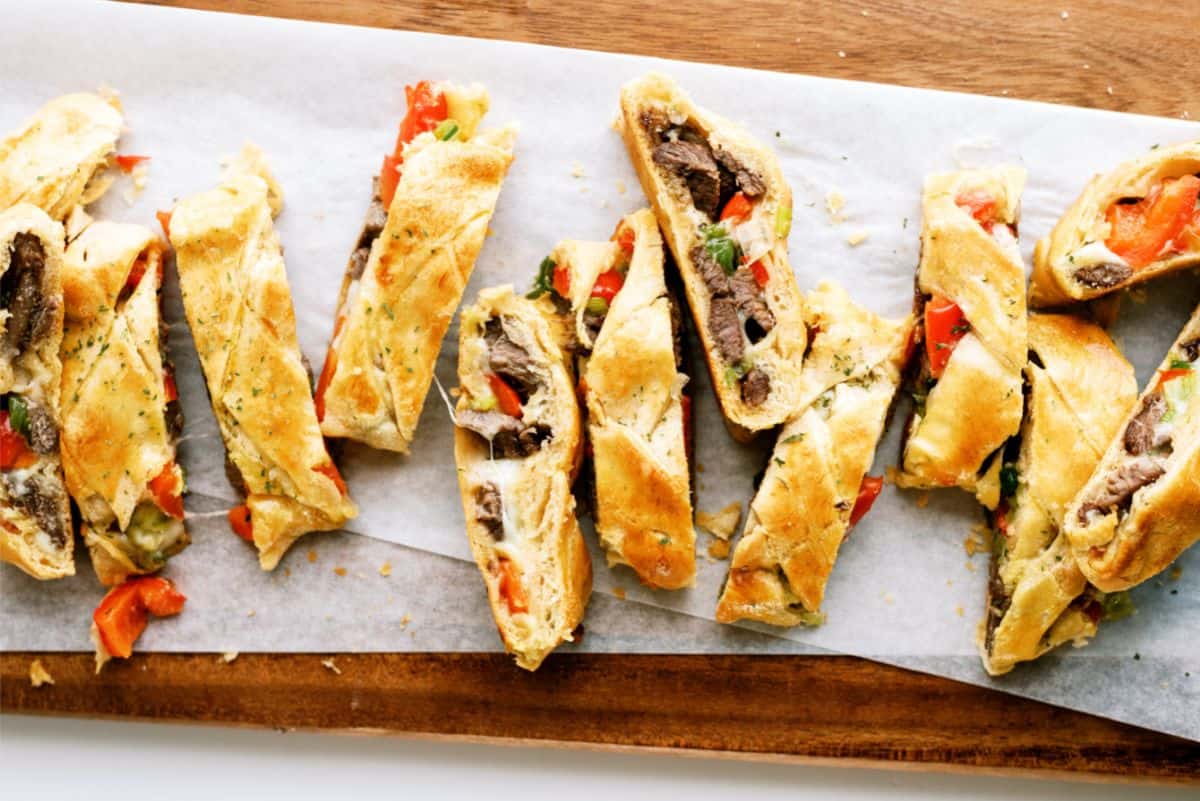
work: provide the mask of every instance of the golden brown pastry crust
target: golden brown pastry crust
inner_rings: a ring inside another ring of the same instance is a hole
[[[721,622],[750,619],[781,626],[821,623],[820,605],[839,547],[850,524],[851,511],[870,466],[900,379],[914,320],[886,320],[855,304],[838,285],[823,281],[805,300],[813,335],[801,379],[806,408],[784,425],[748,515],[745,528],[733,554],[729,575],[717,606],[716,617]]]
[[[917,276],[918,298],[940,295],[958,304],[971,328],[957,344],[942,375],[924,399],[924,408],[912,416],[896,486],[907,488],[961,487],[973,492],[986,507],[994,508],[999,499],[999,459],[993,459],[990,469],[980,473],[987,459],[1018,431],[1022,414],[1021,373],[1026,357],[1025,275],[1015,238],[1020,196],[1026,173],[1020,168],[995,168],[929,176],[923,196],[922,254]],[[997,221],[991,234],[955,201],[964,193],[983,192],[995,200]]]
[[[90,93],[77,93],[59,97],[49,102],[19,128],[0,142],[0,210],[25,201],[37,206],[55,220],[64,221],[75,207],[95,200],[105,187],[97,178],[115,149],[122,127],[122,114],[118,103]]]
[[[67,311],[62,349],[63,389],[61,449],[67,486],[82,515],[81,531],[101,583],[112,586],[130,576],[154,572],[190,542],[184,524],[159,510],[148,484],[166,471],[182,491],[183,473],[176,461],[175,438],[167,419],[166,370],[160,338],[160,297],[163,249],[159,239],[146,227],[94,221],[70,243],[65,255],[63,282]],[[136,525],[130,525],[136,508],[142,507]]]
[[[1063,526],[1078,564],[1089,582],[1107,593],[1131,588],[1161,571],[1200,537],[1200,416],[1200,379],[1196,374],[1200,358],[1189,358],[1200,349],[1200,311],[1198,307],[1112,441],[1098,467],[1067,509]],[[1127,446],[1130,423],[1139,416],[1153,396],[1165,396],[1158,379],[1177,361],[1191,363],[1192,375],[1174,380],[1191,382],[1190,396],[1179,402],[1179,409],[1166,406],[1170,427],[1168,451],[1159,443],[1136,455]],[[1089,511],[1089,507],[1107,492],[1119,469],[1133,463],[1156,466],[1163,474],[1139,486],[1130,497],[1116,506]]]
[[[279,240],[273,227],[267,182],[257,175],[237,174],[230,176],[216,189],[187,198],[177,205],[170,220],[170,238],[175,251],[185,309],[228,456],[242,477],[252,520],[253,536],[263,570],[273,569],[292,542],[309,531],[337,529],[358,513],[355,506],[328,472],[333,466],[318,427],[310,382],[297,341],[294,312]]]
[[[792,197],[774,154],[732,123],[695,105],[673,80],[653,72],[622,87],[618,125],[644,191],[653,208],[681,274],[720,406],[732,434],[745,442],[755,433],[778,426],[799,409],[798,382],[807,340],[802,297],[787,257],[787,233],[790,228]],[[770,378],[770,395],[757,407],[744,401],[740,384],[733,376],[709,329],[711,295],[690,252],[702,239],[696,227],[704,215],[695,209],[686,182],[654,163],[653,154],[656,145],[644,123],[655,116],[674,121],[686,121],[700,129],[713,147],[727,152],[762,179],[766,189],[755,203],[754,215],[742,226],[753,230],[752,240],[761,244],[760,258],[769,278],[762,294],[776,324],[758,343],[746,342],[745,359]]]
[[[573,640],[572,633],[581,622],[591,590],[591,562],[577,523],[571,486],[581,455],[581,425],[573,382],[550,326],[531,302],[514,295],[510,286],[482,290],[475,304],[463,309],[460,326],[459,359],[460,393],[456,413],[460,418],[491,393],[488,383],[488,349],[483,328],[490,318],[501,318],[505,334],[528,353],[541,384],[522,406],[522,423],[547,425],[553,435],[534,452],[521,458],[495,458],[487,439],[459,425],[455,433],[455,456],[468,538],[483,578],[501,639],[520,667],[533,671],[559,643]],[[498,539],[479,518],[476,493],[490,481],[498,490],[505,520]],[[502,591],[501,561],[513,562],[528,600],[528,612],[512,612]]]
[[[366,268],[358,281],[347,272],[331,349],[332,373],[323,397],[322,431],[326,436],[351,438],[381,449],[408,452],[431,383],[440,346],[481,249],[512,156],[517,130],[512,126],[484,132],[464,140],[439,141],[431,134],[422,134],[405,151],[404,167],[382,231],[373,242]]]
[[[34,288],[42,309],[31,324],[35,330],[24,342],[12,340],[10,326],[14,325],[12,307],[0,308],[0,397],[12,394],[41,409],[58,427],[60,420],[60,395],[62,368],[58,350],[62,339],[63,302],[62,293],[63,228],[39,209],[24,202],[0,213],[0,279],[11,270],[16,270],[14,250],[18,237],[33,236],[40,244],[44,262]],[[70,520],[69,503],[64,485],[58,444],[49,452],[37,453],[33,465],[0,473],[0,559],[13,564],[35,578],[45,580],[74,575],[73,550],[74,538]],[[53,508],[53,524],[39,521],[26,505],[17,501],[34,492]]]
[[[624,260],[618,243],[563,242],[550,255],[559,268],[568,270],[573,318],[579,343],[592,351],[581,368],[595,478],[596,530],[611,564],[628,564],[647,586],[674,590],[693,584],[695,573],[695,545],[682,399],[687,376],[678,371],[675,355],[671,303],[665,283],[663,245],[653,213],[647,208],[627,216],[617,228],[633,231],[633,250],[623,285],[613,300],[593,344],[583,315],[597,277]]]
[[[1188,175],[1200,175],[1200,139],[1168,147],[1156,148],[1119,166],[1108,174],[1095,176],[1049,234],[1036,244],[1030,294],[1030,305],[1041,308],[1094,299],[1164,274],[1200,265],[1200,247],[1194,247],[1162,257],[1142,267],[1133,269],[1122,259],[1103,245],[1111,232],[1106,213],[1113,203],[1126,198],[1143,198],[1160,180]],[[1092,286],[1079,280],[1076,273],[1099,265],[1116,265],[1120,269],[1100,286]]]
[[[1007,673],[1018,662],[1031,660],[1069,640],[1080,644],[1095,633],[1098,617],[1082,597],[1088,584],[1076,563],[1061,526],[1066,507],[1091,474],[1137,398],[1135,373],[1101,327],[1071,316],[1033,314],[1028,321],[1029,351],[1037,357],[1025,366],[1028,389],[1017,468],[1018,486],[1005,511],[1006,531],[995,533],[988,617],[981,625],[979,643],[984,666],[993,676]]]

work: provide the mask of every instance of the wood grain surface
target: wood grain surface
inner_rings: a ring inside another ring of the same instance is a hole
[[[330,655],[245,654],[229,664],[214,655],[143,654],[94,676],[90,654],[0,654],[0,706],[4,711],[308,729],[380,732],[612,747],[666,748],[688,753],[997,771],[1039,772],[1200,783],[1200,744],[938,678],[851,658],[706,655],[554,655],[535,676],[516,670],[505,656],[490,654],[373,654],[333,656],[340,675],[322,664]],[[1199,0],[1178,0],[1164,16],[1140,0],[1092,0],[1085,4],[993,0],[821,2],[755,0],[666,4],[611,0],[436,2],[286,0],[190,0],[169,5],[531,42],[989,94],[1168,116],[1200,118]],[[57,683],[34,689],[28,681],[29,664],[37,656]]]
[[[599,655],[553,655],[535,675],[519,670],[500,654],[242,655],[229,664],[217,655],[150,654],[109,666],[97,677],[90,654],[7,654],[0,656],[0,705],[23,712],[368,732],[385,732],[617,747],[669,748],[694,753],[723,752],[741,757],[942,766],[977,770],[1099,774],[1173,782],[1196,781],[1200,745],[973,686],[845,657]],[[56,682],[33,689],[28,680],[29,663],[38,655]]]

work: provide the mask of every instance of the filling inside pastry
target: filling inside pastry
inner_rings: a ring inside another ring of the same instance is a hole
[[[960,307],[951,299],[938,294],[922,293],[918,288],[916,296],[914,343],[924,343],[912,387],[915,416],[924,417],[926,401],[930,392],[942,376],[958,344],[971,330],[971,325]],[[981,190],[966,190],[955,198],[956,205],[971,215],[980,226],[1016,261],[1020,261],[1016,224],[1002,222],[996,198]],[[1001,448],[985,459],[979,471],[980,475],[986,474]]]
[[[0,476],[9,500],[35,521],[46,541],[38,544],[45,551],[61,551],[71,533],[64,528],[63,517],[66,495],[55,465],[48,457],[57,453],[59,432],[53,413],[27,394],[11,393],[0,396]],[[0,346],[0,355],[14,363],[19,354],[36,349],[53,331],[55,313],[43,290],[46,255],[41,239],[29,233],[18,233],[12,242],[9,267],[0,278],[0,319],[6,326]],[[18,386],[38,380],[36,376],[23,375],[19,366],[16,377]]]
[[[1179,345],[1166,367],[1158,373],[1154,390],[1142,399],[1137,412],[1127,425],[1123,435],[1123,450],[1120,460],[1109,468],[1105,480],[1078,509],[1079,523],[1085,526],[1115,511],[1119,517],[1127,513],[1137,492],[1151,485],[1166,473],[1173,450],[1175,427],[1195,398],[1200,367],[1200,338],[1195,338]]]
[[[1177,178],[1165,178],[1154,185],[1144,197],[1127,197],[1117,200],[1104,213],[1108,233],[1105,239],[1089,241],[1069,254],[1068,259],[1076,268],[1072,276],[1079,284],[1096,289],[1113,287],[1126,281],[1137,271],[1159,260],[1179,254],[1200,252],[1200,175],[1185,175]]]
[[[765,257],[772,248],[774,230],[786,233],[791,215],[777,215],[780,219],[768,220],[759,203],[768,190],[764,179],[723,147],[711,145],[705,133],[691,120],[674,120],[661,111],[644,111],[640,122],[654,144],[652,159],[660,171],[685,183],[691,203],[690,218],[695,226],[689,253],[709,294],[708,331],[725,366],[725,381],[739,384],[743,401],[752,408],[764,404],[771,391],[769,375],[754,365],[753,350],[773,329],[776,322],[764,292],[770,277]]]
[[[474,492],[475,517],[490,533],[496,555],[488,567],[500,578],[500,594],[505,600],[510,614],[529,612],[529,593],[522,579],[521,565],[533,557],[525,552],[531,533],[524,530],[515,506],[525,467],[523,460],[537,453],[552,440],[554,432],[547,421],[550,411],[550,366],[521,343],[529,341],[529,333],[514,317],[492,316],[483,323],[480,330],[484,343],[471,380],[465,381],[462,389],[467,401],[456,413],[456,424],[489,441],[491,457],[474,468],[477,485]]]
[[[477,121],[470,99],[459,97],[452,88],[422,80],[415,86],[406,86],[407,113],[401,122],[394,151],[384,156],[380,174],[373,181],[372,197],[364,223],[347,268],[348,287],[336,314],[333,338],[316,388],[315,403],[319,422],[325,417],[325,393],[336,371],[337,363],[336,353],[340,334],[356,296],[373,245],[385,227],[389,208],[399,184],[405,150],[419,135],[428,133],[442,141],[469,138]],[[451,116],[452,108],[473,119],[459,120]]]

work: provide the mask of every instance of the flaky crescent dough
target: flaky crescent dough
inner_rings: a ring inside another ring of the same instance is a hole
[[[1108,446],[1098,467],[1067,509],[1063,526],[1075,558],[1088,581],[1107,593],[1130,588],[1159,573],[1200,537],[1200,390],[1194,387],[1183,407],[1174,413],[1168,454],[1154,458],[1162,464],[1163,474],[1135,491],[1125,508],[1113,508],[1104,513],[1086,514],[1086,506],[1102,494],[1115,472],[1137,458],[1127,449],[1126,436],[1131,421],[1138,416],[1150,396],[1160,392],[1158,379],[1177,361],[1191,364],[1195,374],[1200,358],[1189,358],[1200,351],[1200,306],[1196,309],[1159,368]],[[1194,374],[1186,380],[1198,381]]]
[[[1110,173],[1094,177],[1049,234],[1036,244],[1029,302],[1035,307],[1046,307],[1093,299],[1164,274],[1200,265],[1200,234],[1193,246],[1163,256],[1135,270],[1103,244],[1112,231],[1106,213],[1115,202],[1128,198],[1144,198],[1161,180],[1188,175],[1200,175],[1200,140],[1157,148],[1119,166]],[[1116,269],[1098,286],[1080,279],[1090,269],[1111,264]]]
[[[324,393],[323,432],[326,436],[355,439],[380,449],[408,452],[431,383],[441,343],[471,275],[513,155],[517,129],[511,126],[482,133],[467,140],[438,141],[430,134],[423,135],[406,149],[403,170],[382,231],[374,241],[362,278],[346,284],[331,349],[332,373]]]
[[[618,243],[562,242],[550,256],[570,277],[571,310],[578,340],[591,350],[581,369],[588,416],[587,425],[595,475],[596,529],[610,564],[628,564],[647,586],[673,590],[693,584],[695,573],[695,545],[682,397],[687,378],[676,366],[671,302],[665,282],[662,240],[653,213],[645,208],[626,217],[617,228],[633,232],[633,249],[622,287],[613,300],[593,344],[582,318],[598,276],[623,260]]]
[[[187,198],[177,205],[170,220],[170,240],[175,249],[184,307],[228,455],[245,484],[255,543],[263,569],[272,570],[293,542],[308,531],[337,529],[357,514],[357,508],[329,474],[333,466],[319,429],[309,380],[297,340],[294,312],[279,239],[274,229],[267,182],[257,175],[233,174],[216,189]]]
[[[146,227],[101,221],[89,224],[71,243],[66,252],[63,279],[67,310],[63,343],[63,420],[61,442],[66,483],[81,512],[83,536],[100,582],[111,587],[129,576],[153,572],[189,543],[183,521],[172,521],[158,509],[149,483],[165,471],[182,487],[183,475],[175,460],[175,435],[167,422],[166,372],[160,340],[160,293],[163,254],[160,240]],[[131,529],[131,519],[138,504],[145,504],[141,524]],[[130,288],[128,284],[136,264],[143,274]]]
[[[855,304],[840,286],[826,280],[805,297],[813,337],[801,378],[805,409],[784,425],[748,514],[744,532],[733,553],[729,574],[717,606],[716,617],[721,623],[749,619],[781,626],[821,623],[820,604],[840,546],[850,525],[850,516],[864,478],[870,466],[899,382],[913,325],[912,319],[886,320]]]
[[[1000,459],[993,459],[987,472],[980,473],[987,459],[1018,431],[1022,414],[1021,373],[1026,357],[1025,275],[1015,240],[1007,226],[1016,226],[1025,171],[1018,168],[995,168],[929,176],[923,194],[922,254],[916,279],[919,298],[940,295],[958,304],[971,328],[956,345],[942,375],[926,396],[923,410],[913,415],[896,484],[905,488],[961,487],[973,492],[985,506],[993,509],[998,501]],[[985,193],[995,201],[997,221],[991,234],[955,201],[964,193]]]
[[[774,154],[733,123],[696,106],[675,82],[665,75],[651,73],[622,87],[618,125],[644,191],[653,208],[684,281],[686,293],[712,377],[712,383],[730,431],[737,439],[748,440],[754,433],[776,427],[800,408],[799,377],[807,340],[802,297],[787,257],[787,234],[790,227],[792,197]],[[660,169],[653,159],[654,144],[644,124],[651,114],[675,121],[689,121],[701,130],[713,146],[725,150],[762,177],[766,190],[756,204],[753,221],[758,237],[768,243],[762,258],[769,279],[762,293],[775,319],[775,327],[759,341],[746,347],[746,358],[770,378],[770,393],[764,403],[754,407],[743,400],[738,382],[729,378],[727,365],[709,329],[711,296],[690,253],[699,241],[696,212],[685,181]]]
[[[482,290],[475,304],[463,309],[460,326],[459,357],[460,394],[456,414],[463,415],[476,400],[489,395],[486,371],[488,345],[483,337],[484,326],[490,319],[499,318],[508,337],[528,353],[541,385],[523,406],[523,423],[546,425],[553,434],[532,454],[519,458],[494,458],[488,440],[460,426],[455,430],[455,456],[468,538],[477,564],[483,576],[493,614],[503,642],[520,667],[533,671],[559,643],[573,640],[572,633],[582,620],[591,589],[592,577],[590,559],[576,519],[571,486],[581,455],[581,424],[573,383],[550,326],[531,302],[514,295],[510,286]],[[499,488],[505,523],[498,540],[478,518],[476,492],[487,482]],[[512,561],[528,599],[528,612],[511,612],[502,588],[500,560]]]
[[[63,227],[34,206],[22,203],[0,213],[0,278],[20,267],[15,252],[17,237],[32,236],[40,245],[44,263],[33,290],[41,308],[28,342],[10,342],[11,307],[0,308],[0,397],[12,393],[41,408],[57,427],[60,421],[60,393],[62,366],[59,355],[63,322],[62,273],[64,238]],[[44,580],[74,575],[73,548],[74,538],[57,443],[48,453],[35,453],[34,464],[0,473],[0,560],[12,563],[33,577]],[[46,508],[40,521],[32,509],[38,507]]]
[[[1066,315],[1033,315],[1028,320],[1030,361],[1026,364],[1027,408],[1021,432],[1021,448],[1016,467],[1019,482],[1006,513],[1006,531],[995,532],[987,617],[980,627],[979,645],[984,666],[993,676],[1007,673],[1018,662],[1031,660],[1067,641],[1080,643],[1095,633],[1098,617],[1082,602],[1087,583],[1060,528],[1068,504],[1088,479],[1136,399],[1137,387],[1133,369],[1100,326]]]
[[[89,186],[113,153],[122,128],[122,115],[118,103],[89,92],[62,96],[51,101],[0,143],[0,210],[24,202],[36,205],[54,219],[63,221],[76,206],[96,199],[96,186]]]

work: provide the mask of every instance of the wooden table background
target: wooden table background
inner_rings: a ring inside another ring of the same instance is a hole
[[[851,658],[714,655],[555,655],[534,675],[524,674],[499,654],[384,654],[336,656],[340,676],[321,665],[329,655],[244,655],[228,665],[213,655],[143,654],[94,676],[90,654],[0,654],[0,704],[4,711],[475,738],[615,747],[665,748],[757,758],[1200,782],[1200,744],[938,678]],[[189,0],[168,5],[560,45],[1012,97],[1200,120],[1200,0],[1178,0],[1160,11],[1144,0],[1104,0],[1012,3],[1001,0],[814,2],[767,0],[659,4],[629,0],[556,0],[400,3],[389,0]],[[34,690],[28,682],[29,663],[39,656],[57,682]]]

